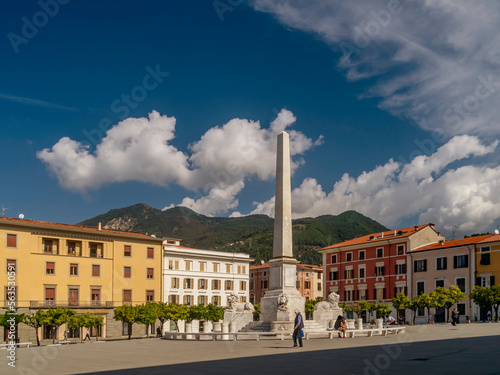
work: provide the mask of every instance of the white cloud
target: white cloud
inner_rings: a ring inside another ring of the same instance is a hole
[[[376,77],[380,79],[363,95],[380,97],[380,107],[394,114],[410,118],[427,130],[433,130],[450,137],[459,134],[471,134],[484,135],[499,134],[500,108],[497,104],[500,85],[500,2],[484,2],[466,0],[440,1],[402,1],[372,0],[347,1],[339,0],[319,0],[312,2],[300,0],[252,0],[252,4],[256,10],[272,14],[284,25],[317,35],[342,54],[339,60],[339,68],[345,71],[348,79],[355,80]]]
[[[364,172],[356,178],[344,174],[329,193],[325,192],[315,179],[309,178],[305,179],[300,186],[292,191],[292,209],[294,217],[314,217],[325,214],[338,214],[347,210],[355,210],[389,226],[393,226],[403,219],[418,215],[420,223],[434,222],[441,228],[448,230],[454,225],[463,232],[492,230],[493,223],[500,218],[500,167],[478,166],[468,165],[449,169],[450,164],[472,157],[480,157],[495,151],[498,140],[489,145],[482,144],[476,136],[464,136],[455,137],[430,156],[418,156],[405,165],[391,160],[369,172]],[[262,213],[272,215],[274,208],[274,197],[268,201],[257,204],[252,214]]]
[[[283,109],[269,129],[262,128],[259,122],[242,119],[232,119],[226,124],[209,129],[200,139],[189,146],[190,155],[177,149],[172,143],[175,137],[176,118],[164,116],[155,111],[151,112],[147,118],[127,118],[111,128],[93,153],[83,144],[65,137],[60,139],[52,148],[39,151],[36,156],[45,163],[50,173],[56,177],[62,187],[85,194],[88,190],[97,189],[106,184],[129,181],[138,181],[163,186],[174,184],[196,192],[197,197],[185,197],[180,204],[203,214],[210,215],[224,213],[238,205],[237,196],[245,186],[245,179],[255,177],[261,180],[274,178],[275,169],[276,135],[289,127],[297,120],[290,111]],[[300,132],[289,129],[291,156],[300,155],[321,142],[321,137],[315,142]],[[292,163],[292,170],[296,169],[303,161],[300,159]]]

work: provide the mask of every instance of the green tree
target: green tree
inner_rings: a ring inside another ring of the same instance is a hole
[[[490,287],[491,291],[491,303],[494,309],[495,313],[495,321],[498,321],[498,312],[500,305],[500,285],[494,285]]]
[[[253,320],[255,321],[259,321],[260,317],[261,309],[261,305],[260,303],[253,306],[255,310],[253,314]]]
[[[387,315],[391,312],[390,305],[391,304],[381,304],[381,303],[376,305],[376,314],[377,318],[382,318],[386,315]]]
[[[11,308],[13,309],[8,309],[4,314],[0,315],[0,326],[4,327],[5,330],[10,330],[11,326],[14,325],[18,325],[18,324],[23,322],[25,315],[26,314],[17,314],[17,308]],[[16,330],[15,333],[15,339],[19,338],[18,337],[18,330]],[[10,337],[9,340],[10,342]]]
[[[165,316],[167,320],[174,321],[176,328],[177,332],[179,332],[178,321],[180,320],[184,320],[188,319],[189,313],[189,311],[188,306],[184,305],[176,304],[168,304],[165,308]]]
[[[491,288],[489,287],[484,287],[477,285],[476,285],[470,295],[470,296],[476,305],[477,303],[477,305],[485,310],[492,306],[492,295]],[[483,321],[487,320],[486,319],[486,314],[483,314]]]
[[[306,319],[312,317],[313,313],[314,307],[318,301],[316,300],[309,300],[305,302],[305,307]]]
[[[413,311],[413,324],[415,324],[416,317],[416,313],[419,307],[419,296],[417,296],[408,301],[407,308],[412,311]]]
[[[68,327],[73,330],[79,329],[79,335],[82,342],[83,340],[83,336],[82,327],[84,327],[86,323],[84,316],[81,314],[77,314],[70,317],[69,316],[68,323]]]
[[[206,319],[207,314],[206,311],[206,307],[202,304],[197,304],[199,305],[194,305],[189,307],[188,312],[188,316],[187,320],[188,322],[192,322],[194,320],[201,320]]]
[[[47,311],[41,310],[37,310],[37,312],[33,314],[29,314],[25,315],[22,322],[27,325],[34,328],[36,333],[37,345],[40,346],[40,341],[39,337],[38,328],[44,327],[42,326],[49,323],[49,317]]]
[[[158,315],[158,308],[156,304],[151,302],[147,302],[146,304],[135,306],[136,310],[136,323],[143,324],[148,326],[147,333],[149,338],[150,332],[149,327],[157,321]]]
[[[457,286],[453,285],[448,288],[439,287],[435,289],[437,301],[440,305],[445,307],[447,311],[446,317],[447,323],[449,320],[449,311],[452,306],[462,299],[466,298],[466,296]]]
[[[131,340],[132,328],[133,324],[137,322],[137,309],[131,305],[125,304],[114,309],[114,320],[123,322],[128,324],[128,339]]]
[[[401,310],[405,310],[408,306],[410,300],[407,295],[403,293],[399,293],[393,298],[392,299],[392,303],[397,312],[398,316],[398,322],[400,317],[400,312]],[[405,318],[403,315],[403,319]]]
[[[364,309],[360,304],[361,303],[356,303],[352,305],[351,308],[354,313],[356,313],[357,317],[357,318],[361,318],[361,315]]]
[[[51,326],[53,331],[53,344],[55,341],[56,335],[60,326],[68,322],[71,316],[75,315],[77,313],[73,309],[67,308],[50,308],[47,310],[48,320],[47,325]]]
[[[83,325],[84,326],[88,328],[97,328],[96,341],[98,341],[100,329],[103,325],[103,317],[99,316],[93,315],[87,312],[88,313],[86,313],[82,315]]]
[[[428,322],[429,320],[430,322],[430,308],[432,308],[434,303],[433,297],[432,296],[425,293],[421,293],[417,298],[417,301],[418,307],[422,308],[427,309]]]
[[[217,322],[223,319],[224,317],[224,308],[219,306],[216,306],[212,304],[210,304],[206,306],[207,315],[206,318],[211,321],[213,322]]]
[[[166,316],[166,306],[168,306],[168,304],[163,302],[154,302],[156,303],[152,303],[152,308],[156,310],[156,315],[160,323],[161,332],[163,332],[165,322],[168,320]]]

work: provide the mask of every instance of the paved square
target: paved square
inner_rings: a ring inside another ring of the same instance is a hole
[[[6,351],[0,351],[0,374],[42,374],[83,374],[90,373],[122,375],[127,374],[251,374],[255,375],[270,374],[370,374],[500,374],[500,323],[474,323],[455,326],[438,325],[409,326],[405,334],[383,337],[357,337],[353,339],[313,339],[304,341],[304,349],[291,348],[292,340],[230,341],[176,341],[152,338],[148,339],[115,341],[111,342],[75,344],[66,346],[49,346],[17,349],[16,369],[7,366]]]

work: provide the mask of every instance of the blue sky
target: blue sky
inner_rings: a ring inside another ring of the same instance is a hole
[[[11,2],[0,16],[3,40],[0,44],[3,76],[0,94],[2,182],[0,192],[7,216],[25,215],[29,219],[75,223],[113,209],[143,202],[159,209],[182,204],[207,215],[236,216],[257,213],[273,214],[275,135],[283,129],[291,133],[294,173],[292,177],[294,217],[337,214],[352,208],[392,228],[434,221],[440,231],[467,233],[494,230],[500,222],[498,128],[498,91],[500,87],[499,6],[492,2],[438,1],[424,5],[410,1],[306,2],[297,0],[211,1],[88,2],[47,0]]]

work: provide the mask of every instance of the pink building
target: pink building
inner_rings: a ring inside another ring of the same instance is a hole
[[[474,237],[448,241],[443,241],[414,249],[409,252],[411,266],[411,273],[410,278],[411,288],[410,299],[423,293],[429,294],[435,290],[439,286],[447,288],[453,285],[457,286],[468,296],[474,287],[475,283],[475,276],[474,261],[475,247],[477,243],[491,236],[492,235],[483,235]],[[474,308],[472,300],[468,297],[457,304],[457,310],[462,321],[467,315],[473,319]],[[431,314],[435,315],[435,322],[445,322],[445,308],[442,308],[435,312],[431,308]],[[417,314],[416,323],[422,323],[428,321],[427,311],[423,309],[418,309]]]

